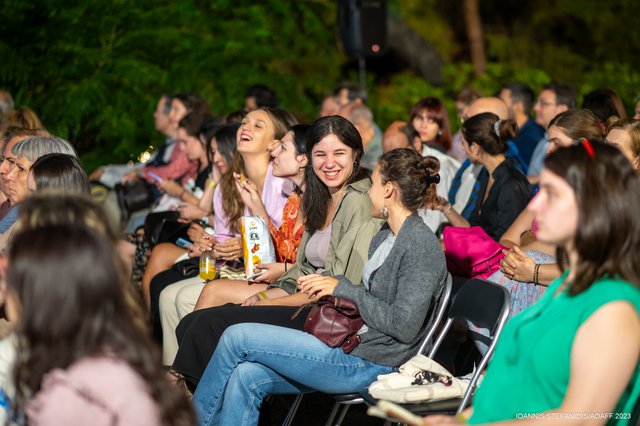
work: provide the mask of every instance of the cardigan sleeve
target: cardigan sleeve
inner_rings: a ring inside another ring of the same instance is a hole
[[[371,291],[367,291],[363,286],[354,284],[344,277],[339,277],[340,282],[333,292],[335,296],[346,298],[355,302],[365,323],[369,326],[404,343],[410,343],[423,328],[428,306],[431,300],[438,297],[446,270],[436,266],[445,264],[444,255],[438,244],[437,238],[427,230],[421,219],[417,218],[421,226],[412,226],[404,230],[402,240],[398,239],[385,263],[392,267],[379,268],[373,278]],[[382,296],[385,289],[390,289],[394,293],[386,297]]]

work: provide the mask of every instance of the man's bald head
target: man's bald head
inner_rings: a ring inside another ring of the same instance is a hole
[[[496,115],[502,120],[509,119],[509,110],[506,104],[500,99],[496,97],[483,97],[475,100],[470,106],[468,110],[465,119],[479,114],[488,112],[492,113]]]
[[[397,148],[406,148],[410,147],[409,138],[405,130],[407,123],[402,121],[394,121],[391,125],[390,124],[384,133],[382,143],[383,151],[387,152]]]

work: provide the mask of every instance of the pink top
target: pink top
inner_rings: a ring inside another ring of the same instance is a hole
[[[269,163],[266,176],[261,195],[261,199],[271,222],[277,227],[281,227],[283,212],[288,196],[293,190],[293,183],[289,180],[273,176],[272,171],[272,164]],[[215,190],[213,200],[214,223],[215,239],[220,242],[224,241],[232,237],[237,237],[240,235],[232,231],[225,212],[222,206],[222,197],[220,185],[218,185]],[[248,208],[245,208],[244,215],[248,217],[251,213]]]
[[[176,180],[183,177],[183,183],[190,178],[195,178],[198,171],[198,162],[189,160],[188,158],[183,144],[179,142],[176,142],[171,154],[168,164],[161,166],[147,166],[143,168],[141,175],[150,183],[155,183],[155,180],[149,177],[147,173],[152,172],[164,179],[169,179]]]
[[[142,379],[126,362],[112,357],[103,356],[80,359],[65,370],[55,368],[44,376],[41,389],[27,405],[26,412],[30,426],[67,425],[80,425],[103,426],[120,425],[153,426],[161,424],[156,404],[149,394],[146,383]]]

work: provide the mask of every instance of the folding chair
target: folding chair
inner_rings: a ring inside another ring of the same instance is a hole
[[[452,280],[448,279],[445,284],[436,309],[435,315],[435,319],[431,328],[427,331],[423,340],[416,354],[423,353],[426,347],[431,344],[435,332],[443,317],[448,307],[448,304],[451,297],[452,287]],[[364,399],[358,394],[344,394],[342,395],[333,395],[336,400],[326,424],[331,425],[335,419],[341,406],[342,406],[336,425],[340,425],[344,418],[350,406],[364,403]],[[294,401],[283,423],[283,426],[290,426],[302,400],[303,394],[299,394]]]
[[[488,329],[488,336],[469,329],[469,335],[476,344],[488,345],[488,348],[481,358],[473,373],[468,387],[462,398],[458,398],[428,403],[400,405],[416,414],[440,413],[459,414],[467,407],[475,390],[476,385],[492,354],[509,314],[510,296],[506,288],[488,281],[480,279],[471,279],[464,283],[454,298],[447,315],[447,319],[428,356],[432,358],[439,348],[454,321],[462,321],[481,329]],[[361,395],[367,404],[374,405],[378,402],[366,392]],[[398,423],[397,419],[388,419],[393,422]]]
[[[446,282],[436,308],[435,317],[433,324],[427,332],[416,354],[424,353],[427,348],[433,346],[433,337],[448,307],[452,291],[452,280],[448,279]],[[325,426],[341,425],[346,415],[348,410],[351,405],[357,405],[365,402],[362,396],[358,394],[346,394],[344,395],[334,395],[336,402],[326,423]]]

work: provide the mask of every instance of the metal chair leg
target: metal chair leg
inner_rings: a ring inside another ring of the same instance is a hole
[[[286,417],[283,422],[282,426],[290,426],[292,423],[295,415],[300,405],[303,395],[302,393],[297,395]]]
[[[325,424],[325,426],[333,426],[334,419],[335,419],[337,414],[340,407],[340,403],[339,402],[335,402],[331,411],[330,415]]]
[[[340,426],[342,423],[349,409],[350,405],[344,404],[343,404],[340,414],[336,423],[335,422],[335,426]]]

